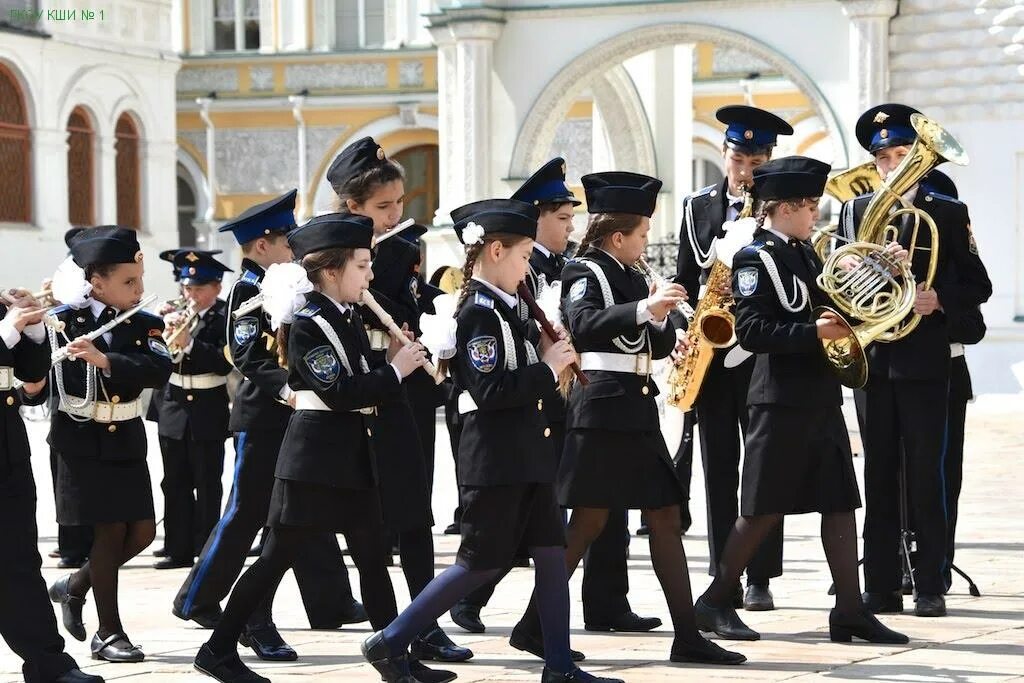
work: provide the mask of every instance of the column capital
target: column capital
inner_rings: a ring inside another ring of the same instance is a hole
[[[469,20],[452,22],[448,24],[455,41],[470,40],[479,40],[494,41],[499,38],[505,21],[491,19],[476,18]]]
[[[898,0],[839,0],[844,14],[852,20],[864,18],[891,18],[895,15],[898,8]]]

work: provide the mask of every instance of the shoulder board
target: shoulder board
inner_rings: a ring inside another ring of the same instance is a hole
[[[925,197],[925,201],[933,201],[954,206],[962,205],[965,203],[958,199],[938,192],[929,191]]]
[[[757,239],[752,242],[741,249],[736,254],[737,258],[741,254],[752,256],[762,250],[766,245],[767,247],[765,240],[761,239]]]
[[[717,190],[719,184],[714,184],[703,188],[695,192],[691,196],[691,198],[702,197],[700,196],[711,195],[712,192]]]
[[[134,315],[140,316],[144,318],[150,318],[162,321],[161,317],[150,311],[144,309],[139,311]]]
[[[295,313],[295,317],[308,318],[314,318],[320,311],[320,307],[315,304],[309,303],[301,309]]]
[[[259,275],[254,272],[249,270],[245,270],[242,275],[239,279],[239,281],[252,285],[258,285],[260,281]]]
[[[48,314],[53,315],[58,315],[66,313],[72,310],[71,306],[67,304],[61,304],[49,310]]]
[[[475,295],[474,299],[474,303],[479,306],[487,308],[494,309],[495,306],[493,298],[486,294],[478,291]]]

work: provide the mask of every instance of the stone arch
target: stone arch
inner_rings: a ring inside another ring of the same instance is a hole
[[[600,112],[607,130],[628,130],[632,134],[608,136],[616,170],[627,170],[653,176],[657,175],[657,165],[654,141],[649,120],[634,82],[624,66],[620,64],[596,76],[591,85],[594,101]],[[594,168],[595,171],[608,170]]]
[[[847,167],[848,159],[843,131],[836,116],[821,90],[796,63],[759,40],[741,32],[695,23],[671,23],[641,27],[623,32],[576,57],[559,71],[548,83],[534,102],[522,124],[513,149],[508,176],[513,177],[527,177],[532,170],[544,162],[558,123],[563,120],[570,105],[595,75],[603,74],[630,57],[664,46],[705,41],[746,51],[774,67],[807,95],[833,141],[834,154],[833,166]]]

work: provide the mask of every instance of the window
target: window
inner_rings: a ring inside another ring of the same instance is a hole
[[[0,222],[31,222],[31,136],[23,93],[15,77],[7,68],[0,64]]]
[[[68,202],[69,220],[72,225],[86,227],[94,225],[94,131],[89,114],[81,107],[76,107],[69,117],[67,126],[68,138]]]
[[[414,219],[420,224],[430,226],[433,222],[434,216],[439,204],[438,159],[438,147],[434,145],[422,145],[409,148],[394,155],[394,160],[402,166],[405,172],[405,216]]]
[[[193,222],[196,218],[196,201],[195,194],[188,180],[186,180],[187,171],[179,164],[177,170],[178,241],[179,245],[191,245],[196,244],[196,232]]]
[[[385,41],[385,0],[337,0],[336,9],[336,48],[342,50],[351,50],[363,48],[375,48],[382,47]]]
[[[137,230],[141,228],[139,138],[136,126],[130,115],[124,112],[118,120],[115,131],[115,154],[117,210],[117,224]]]
[[[259,0],[215,0],[214,11],[214,51],[232,51],[255,50],[260,46],[260,20]]]

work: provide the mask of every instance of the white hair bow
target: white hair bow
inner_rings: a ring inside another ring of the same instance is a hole
[[[269,266],[260,288],[263,295],[263,308],[270,318],[271,328],[275,330],[282,324],[291,324],[294,320],[294,314],[306,304],[305,294],[313,291],[314,287],[303,267],[295,263],[280,263]]]
[[[84,308],[88,303],[92,289],[92,284],[86,280],[85,271],[75,263],[72,257],[68,256],[57,269],[52,278],[52,295],[55,300],[76,309]]]
[[[461,234],[463,243],[467,246],[482,242],[485,231],[483,227],[471,221],[467,225],[462,231]]]

